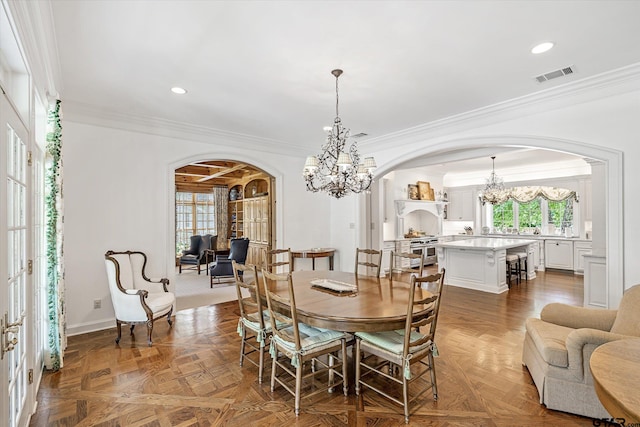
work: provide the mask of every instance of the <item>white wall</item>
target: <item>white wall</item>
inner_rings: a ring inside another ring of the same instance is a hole
[[[282,214],[276,218],[280,235],[278,246],[297,248],[327,246],[338,248],[336,268],[352,269],[354,247],[366,240],[369,224],[360,220],[364,213],[362,195],[332,201],[327,195],[306,193],[300,174],[301,159],[240,149],[227,141],[209,144],[161,137],[77,123],[67,116],[64,122],[65,206],[65,239],[67,320],[70,333],[112,326],[113,314],[109,305],[103,258],[105,250],[134,248],[146,251],[150,257],[149,272],[155,275],[173,275],[169,268],[173,251],[170,215],[169,165],[197,157],[203,160],[223,157],[235,160],[246,160],[279,177],[281,188],[277,198]],[[577,95],[564,97],[561,106],[556,99],[489,114],[484,121],[476,118],[434,129],[429,127],[399,137],[392,135],[361,145],[361,151],[376,158],[379,178],[399,167],[404,161],[433,152],[490,146],[507,146],[518,145],[565,150],[590,157],[611,159],[610,169],[623,167],[616,164],[617,151],[624,152],[623,182],[618,182],[614,172],[607,175],[609,193],[603,203],[608,205],[607,234],[617,238],[608,241],[608,260],[611,303],[615,307],[623,290],[640,282],[640,270],[635,269],[635,254],[640,253],[640,228],[634,225],[640,208],[640,170],[631,166],[640,164],[640,120],[640,87],[633,88],[602,97]],[[383,241],[378,215],[374,213],[374,229],[375,247]],[[101,310],[92,310],[92,302],[96,297],[108,301]],[[623,206],[623,222],[618,223],[617,206]]]
[[[115,326],[104,266],[104,253],[108,250],[143,250],[149,257],[148,272],[152,277],[174,277],[174,260],[172,199],[173,189],[171,178],[174,168],[187,160],[228,159],[247,161],[276,176],[278,190],[276,216],[279,246],[297,248],[332,246],[331,234],[327,233],[330,224],[329,203],[327,195],[307,193],[300,172],[304,160],[236,148],[227,141],[210,144],[186,141],[73,122],[67,117],[63,124],[65,231],[64,237],[67,321],[69,334]],[[93,299],[103,299],[102,309],[93,309]]]
[[[624,77],[612,84],[611,75],[576,86],[575,90],[560,88],[561,95],[537,95],[477,111],[438,123],[433,123],[398,134],[377,138],[359,146],[374,153],[379,166],[378,172],[381,176],[400,167],[403,163],[421,155],[457,150],[496,146],[529,146],[570,152],[607,162],[607,199],[599,201],[607,206],[607,252],[609,297],[612,308],[616,306],[624,290],[640,282],[640,270],[634,268],[636,254],[640,252],[640,228],[635,225],[640,206],[640,170],[632,165],[640,164],[640,146],[637,142],[640,134],[640,73],[636,70],[631,78],[623,72]]]

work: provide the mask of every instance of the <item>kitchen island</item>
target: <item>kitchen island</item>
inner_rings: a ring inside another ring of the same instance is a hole
[[[439,243],[436,244],[438,266],[446,268],[445,283],[449,285],[478,290],[493,293],[501,293],[508,290],[506,271],[506,254],[508,249],[516,249],[520,251],[526,251],[529,266],[534,266],[534,248],[535,240],[527,239],[480,238],[469,239]],[[528,279],[535,278],[535,268],[529,268]]]

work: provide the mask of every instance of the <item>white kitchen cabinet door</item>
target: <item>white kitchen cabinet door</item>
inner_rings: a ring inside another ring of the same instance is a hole
[[[592,249],[592,242],[574,242],[574,271],[577,273],[584,273],[584,255],[590,254]]]
[[[473,221],[474,217],[474,201],[473,190],[469,189],[460,190],[450,189],[448,191],[448,197],[449,203],[447,207],[447,220],[460,221]]]
[[[573,241],[555,240],[545,240],[545,264],[546,268],[552,268],[569,270],[573,270],[574,264]]]
[[[381,267],[382,271],[382,275],[386,275],[388,273],[390,266],[390,255],[391,251],[396,251],[396,241],[384,241],[383,244],[382,265]]]

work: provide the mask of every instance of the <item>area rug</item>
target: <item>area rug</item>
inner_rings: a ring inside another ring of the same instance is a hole
[[[182,310],[237,300],[237,292],[233,280],[227,278],[221,279],[220,283],[214,283],[213,289],[210,285],[210,277],[202,272],[199,276],[196,271],[184,271],[180,274],[176,270],[174,291],[176,295],[176,310]]]

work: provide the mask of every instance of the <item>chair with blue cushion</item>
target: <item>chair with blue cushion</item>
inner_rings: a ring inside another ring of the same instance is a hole
[[[284,387],[295,398],[294,411],[298,417],[304,380],[304,388],[316,388],[304,396],[309,397],[321,392],[332,391],[336,386],[343,385],[343,392],[347,397],[348,387],[346,355],[347,343],[352,337],[343,332],[313,327],[298,321],[292,277],[290,273],[285,275],[274,274],[262,269],[264,289],[272,324],[272,337],[270,347],[270,353],[272,358],[271,391],[274,391],[276,382]],[[290,308],[291,319],[277,310],[278,306]],[[288,289],[286,296],[281,292],[276,294],[275,289]],[[318,379],[327,380],[326,386],[320,387]],[[328,355],[328,363],[318,357]],[[341,377],[335,382],[335,376]]]
[[[243,238],[238,238],[236,239],[231,239],[229,253],[225,255],[216,255],[215,261],[214,265],[210,268],[210,286],[213,287],[214,281],[216,277],[219,283],[221,277],[233,277],[234,275],[232,264],[232,260],[239,264],[244,264],[246,260],[249,246],[249,239]]]
[[[407,318],[404,329],[378,332],[357,332],[355,356],[356,363],[355,386],[356,395],[360,395],[363,385],[402,406],[404,410],[405,422],[409,423],[410,404],[414,402],[426,391],[432,390],[434,401],[438,398],[434,358],[438,355],[435,340],[435,334],[444,280],[444,269],[439,273],[423,277],[411,276],[411,283],[408,294]],[[429,380],[423,379],[418,388],[421,391],[409,400],[409,385],[422,377],[429,372]],[[414,317],[413,311],[417,305],[422,311],[426,305],[430,309],[427,316]],[[401,386],[401,390],[390,390],[389,380]]]
[[[258,375],[259,383],[262,383],[267,339],[271,336],[271,325],[269,313],[263,306],[260,289],[263,285],[258,281],[257,269],[255,265],[250,264],[244,265],[232,260],[232,264],[240,312],[240,316],[237,330],[242,339],[240,353],[240,366],[242,366],[245,359],[258,367]],[[256,351],[259,355],[257,362],[248,356]]]

